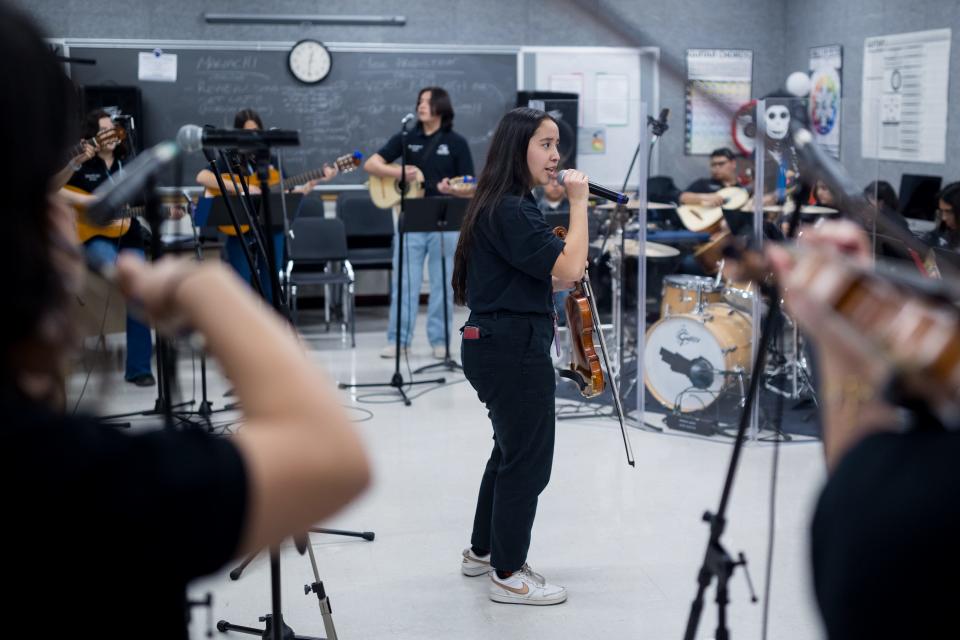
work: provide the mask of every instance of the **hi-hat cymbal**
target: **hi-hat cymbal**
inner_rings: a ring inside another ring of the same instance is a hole
[[[647,210],[655,210],[674,209],[676,205],[669,203],[647,202]],[[640,201],[632,198],[623,206],[629,210],[639,210],[640,206]],[[616,209],[617,205],[611,202],[607,202],[596,206],[597,209],[608,210],[612,210]]]
[[[835,215],[839,213],[838,209],[817,205],[803,205],[800,210],[802,214],[821,215]]]

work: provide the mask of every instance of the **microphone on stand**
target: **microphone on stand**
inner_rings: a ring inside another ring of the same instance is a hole
[[[629,199],[627,195],[597,184],[588,180],[588,185],[589,193],[593,195],[613,202],[617,204],[626,204]],[[557,175],[557,182],[562,185],[566,174],[568,170],[561,170]]]
[[[416,118],[415,114],[411,112],[407,114],[402,118],[401,123],[402,128],[406,128],[407,124],[412,120]]]
[[[177,142],[184,151],[189,152],[198,151],[205,147],[220,148],[224,147],[248,150],[254,150],[272,147],[293,146],[299,146],[299,132],[295,130],[277,130],[211,129],[188,124],[181,127],[177,135]]]
[[[654,119],[652,116],[648,116],[647,121],[648,126],[650,126],[653,134],[658,137],[661,137],[669,128],[667,121],[670,112],[670,108],[663,108],[661,111],[658,119]]]

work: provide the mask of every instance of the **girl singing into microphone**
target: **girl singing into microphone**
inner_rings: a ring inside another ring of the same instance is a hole
[[[482,476],[470,547],[463,551],[461,571],[466,576],[490,575],[490,599],[496,602],[536,605],[558,604],[566,600],[566,588],[548,583],[526,563],[538,497],[549,481],[553,457],[555,422],[555,378],[549,351],[555,335],[552,291],[582,278],[588,251],[587,208],[588,185],[585,174],[568,170],[564,180],[570,205],[570,227],[564,241],[554,235],[531,192],[533,188],[547,184],[557,175],[559,134],[557,123],[543,111],[519,107],[505,114],[492,139],[487,161],[464,220],[455,257],[453,284],[455,303],[470,307],[470,317],[463,329],[462,355],[465,374],[488,410],[494,433],[494,447]]]

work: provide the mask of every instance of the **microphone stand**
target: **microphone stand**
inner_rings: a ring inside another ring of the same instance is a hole
[[[396,389],[400,395],[405,406],[411,406],[411,401],[404,389],[404,385],[437,384],[444,384],[447,380],[443,377],[434,379],[405,382],[400,371],[401,335],[403,308],[404,232],[407,182],[406,175],[407,133],[407,123],[402,121],[401,134],[401,174],[398,184],[400,199],[398,222],[398,240],[397,289],[397,310],[395,344],[395,369],[390,382],[372,383],[339,383],[337,387],[341,389],[354,388],[366,388],[388,386]],[[416,314],[416,305],[411,311]]]
[[[781,297],[778,287],[760,285],[760,290],[770,299],[770,307],[761,331],[748,392],[741,415],[718,509],[716,514],[706,511],[701,518],[710,525],[710,533],[702,565],[698,573],[698,589],[691,605],[684,636],[684,640],[694,640],[702,611],[704,595],[713,578],[717,577],[716,600],[718,611],[718,620],[715,640],[729,640],[729,632],[726,625],[726,607],[729,602],[728,593],[729,580],[738,566],[743,566],[753,602],[758,602],[746,567],[748,561],[741,551],[735,561],[720,541],[726,526],[726,512],[739,459],[758,394],[761,381],[764,377],[763,368],[771,340],[782,320]],[[800,204],[801,193],[808,193],[807,188],[793,195],[795,206],[788,224],[787,239],[794,238],[800,221]]]
[[[254,258],[249,246],[242,239],[242,235],[241,224],[237,215],[233,208],[228,195],[223,178],[216,163],[216,158],[204,148],[203,152],[206,157],[210,167],[210,171],[214,174],[216,180],[227,211],[234,229],[237,235],[241,240],[241,246],[247,263],[252,274],[256,272]],[[254,288],[260,297],[265,297],[258,278],[251,278],[252,284]],[[223,163],[230,169],[230,166],[225,156],[220,152]],[[231,172],[231,179],[233,182],[233,177]],[[237,187],[235,181],[233,186]],[[240,197],[239,191],[237,194]]]
[[[266,236],[250,191],[248,182],[243,176],[243,167],[237,154],[233,156],[233,163],[229,163],[230,157],[221,149],[219,152],[224,162],[231,170],[231,180],[239,200],[246,213],[249,224],[249,229],[258,253],[269,266],[264,268],[274,269],[271,260],[273,242],[266,242]],[[265,180],[261,186],[261,201],[268,204],[269,192]],[[261,284],[257,288],[264,300],[269,304],[273,304],[272,295],[268,297]],[[259,271],[251,265],[251,281],[259,281]],[[242,244],[246,245],[240,230],[237,229],[239,239]],[[269,178],[269,153],[267,159],[267,178]],[[268,191],[263,191],[265,186]],[[257,172],[257,166],[253,170]]]
[[[276,640],[324,640],[308,636],[300,636],[284,623],[281,602],[280,568],[279,551],[276,546],[269,549],[271,598],[271,613],[260,617],[265,626],[263,630],[233,624],[225,620],[218,621],[217,628],[220,632],[234,631]],[[260,182],[263,229],[272,234],[273,218],[269,197],[270,193],[269,179],[270,161],[269,147],[264,146],[253,151],[256,173]],[[266,252],[272,290],[271,300],[274,310],[289,322],[289,317],[286,311],[284,296],[280,290],[279,272],[275,267],[275,248],[272,240],[264,245],[261,238],[256,239]],[[317,595],[325,628],[328,634],[327,640],[336,640],[337,636],[333,625],[329,600],[319,576],[311,548],[310,556],[316,581],[305,589],[308,595],[312,592]],[[361,537],[367,540],[374,540],[373,532],[354,532],[323,529],[311,529],[311,531]],[[238,569],[231,573],[231,578],[236,579],[251,559],[247,559]],[[310,549],[308,534],[304,540],[296,539],[296,543]],[[251,230],[257,232],[255,216],[251,216]],[[246,197],[250,197],[245,181],[240,180]],[[251,279],[258,279],[254,270]]]

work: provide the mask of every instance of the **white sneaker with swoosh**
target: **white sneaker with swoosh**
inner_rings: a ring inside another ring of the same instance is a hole
[[[492,601],[502,603],[533,605],[541,606],[558,604],[564,602],[567,598],[567,593],[564,587],[547,583],[542,575],[536,573],[525,563],[522,568],[507,578],[500,578],[494,570],[489,573],[492,583],[489,590],[489,596]]]
[[[487,574],[490,570],[490,553],[483,556],[479,556],[474,554],[471,547],[467,547],[462,553],[461,571],[463,575],[470,577],[475,577]]]

